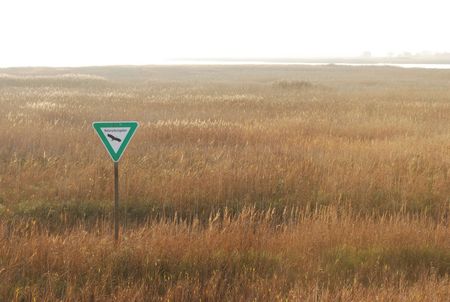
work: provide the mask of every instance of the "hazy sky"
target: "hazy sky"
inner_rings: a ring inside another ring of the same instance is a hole
[[[149,64],[172,58],[263,57],[312,57],[360,55],[364,51],[371,51],[373,55],[383,55],[390,52],[450,52],[450,2],[442,0],[415,1],[391,0],[366,1],[362,0],[322,0],[300,1],[229,0],[223,1],[205,0],[125,1],[103,0],[0,0],[0,66],[65,66],[123,64]]]

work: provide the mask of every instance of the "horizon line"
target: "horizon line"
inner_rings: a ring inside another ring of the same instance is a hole
[[[240,57],[187,57],[165,58],[148,62],[136,63],[76,64],[56,64],[16,65],[0,65],[0,69],[39,68],[66,68],[111,67],[167,66],[186,65],[278,65],[296,65],[302,65],[315,64],[319,65],[330,64],[450,64],[450,52],[440,53],[427,55],[423,54],[400,55],[392,56],[333,56],[301,57],[248,57],[244,56]]]

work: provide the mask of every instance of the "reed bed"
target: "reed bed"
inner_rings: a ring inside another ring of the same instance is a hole
[[[0,70],[0,148],[0,301],[146,301],[254,301],[351,301],[444,301],[450,294],[450,227],[450,71],[370,67],[316,66],[164,66],[59,69],[32,68]],[[118,244],[114,244],[111,233],[112,189],[112,164],[91,127],[94,120],[137,120],[141,124],[120,165],[122,235]]]

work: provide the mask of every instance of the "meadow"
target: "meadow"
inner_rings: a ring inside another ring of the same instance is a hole
[[[131,66],[75,68],[20,68],[0,69],[0,242],[0,301],[445,301],[450,295],[450,70],[405,69],[388,67],[306,66]],[[136,120],[141,124],[120,163],[121,227],[120,241],[115,245],[112,233],[113,187],[113,164],[90,124],[97,120]]]

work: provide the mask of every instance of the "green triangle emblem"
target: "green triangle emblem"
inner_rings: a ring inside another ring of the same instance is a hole
[[[134,121],[110,121],[106,122],[94,122],[92,125],[112,159],[114,162],[118,162],[123,154],[126,148],[134,134],[138,126],[138,122]]]

